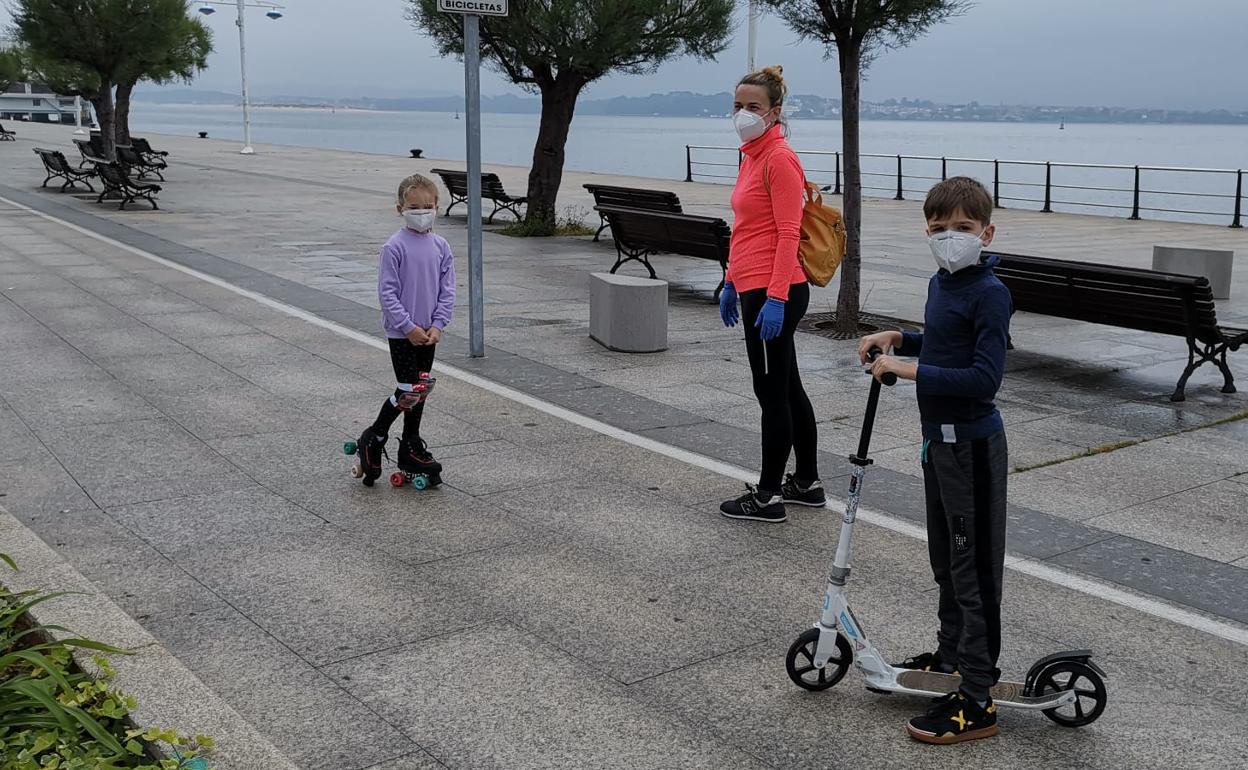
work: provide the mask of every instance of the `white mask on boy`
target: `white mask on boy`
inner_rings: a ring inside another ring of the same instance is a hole
[[[982,235],[955,231],[945,231],[929,236],[929,243],[933,257],[938,267],[953,273],[978,263],[984,245]]]
[[[417,232],[426,233],[432,230],[435,221],[436,211],[432,209],[410,209],[403,211],[403,217],[407,227]]]
[[[764,120],[755,113],[741,108],[732,116],[734,127],[742,143],[747,143],[762,136],[767,131],[767,126]]]

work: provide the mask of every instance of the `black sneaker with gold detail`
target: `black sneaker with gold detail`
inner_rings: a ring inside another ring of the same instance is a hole
[[[997,721],[996,706],[989,698],[982,707],[975,701],[960,691],[956,691],[936,701],[924,715],[913,718],[907,723],[907,730],[911,737],[924,743],[944,745],[994,736],[999,732]]]
[[[896,668],[912,670],[950,674],[955,673],[956,667],[951,664],[945,664],[937,653],[928,652],[919,654],[906,659],[900,663],[894,664]]]

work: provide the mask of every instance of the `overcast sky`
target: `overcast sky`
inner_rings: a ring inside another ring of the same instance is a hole
[[[964,102],[1248,109],[1248,91],[1240,83],[1248,67],[1248,0],[980,0],[965,16],[933,29],[906,49],[884,53],[867,73],[863,97],[874,100],[905,97]],[[285,0],[285,17],[272,22],[258,9],[248,11],[248,62],[253,91],[256,95],[392,96],[435,93],[462,93],[462,63],[437,58],[430,43],[403,19],[404,0]],[[675,90],[727,91],[741,75],[746,64],[745,25],[741,23],[731,46],[714,62],[676,60],[647,77],[614,76],[592,87],[591,98]],[[782,63],[794,93],[838,94],[836,61],[825,61],[820,45],[798,42],[779,19],[765,16],[760,25],[758,63]],[[215,32],[216,51],[195,86],[238,93],[238,44],[233,9],[223,7],[205,19]],[[501,95],[516,90],[492,71],[483,72],[482,92]]]

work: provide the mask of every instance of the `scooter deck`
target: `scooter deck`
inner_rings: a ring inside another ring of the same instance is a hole
[[[897,675],[897,684],[910,690],[916,690],[940,694],[956,691],[962,682],[960,675],[920,671],[904,671]],[[1018,682],[1000,681],[990,691],[993,701],[1017,706],[1032,707],[1047,704],[1054,700],[1055,692],[1041,697],[1024,696],[1024,685]]]

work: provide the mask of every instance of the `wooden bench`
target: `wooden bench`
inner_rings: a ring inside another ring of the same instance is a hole
[[[0,141],[15,141],[16,133],[7,129],[0,125]]]
[[[137,178],[141,180],[148,176],[153,174],[158,177],[161,181],[165,181],[162,173],[167,167],[166,161],[158,157],[148,158],[139,153],[133,146],[125,145],[117,145],[116,150],[118,162],[124,167],[137,173]]]
[[[502,210],[509,211],[518,222],[522,218],[517,207],[527,205],[527,198],[512,196],[506,193],[498,176],[492,173],[481,173],[481,198],[493,202],[494,208],[486,220],[492,224],[495,215]],[[461,203],[468,203],[468,175],[466,171],[439,169],[430,170],[440,177],[447,188],[451,201],[444,215],[449,216],[452,208]]]
[[[1156,272],[1149,270],[1011,254],[999,254],[1001,260],[994,272],[1011,292],[1016,310],[1185,338],[1188,346],[1188,362],[1169,400],[1176,402],[1185,400],[1185,386],[1192,373],[1207,361],[1215,364],[1224,376],[1223,393],[1235,393],[1234,379],[1226,360],[1228,351],[1235,351],[1248,340],[1248,330],[1218,325],[1212,292],[1207,278]]]
[[[47,175],[41,186],[46,188],[49,182],[55,179],[63,179],[64,183],[60,186],[60,191],[64,192],[78,182],[85,184],[90,191],[95,192],[89,180],[97,174],[94,168],[87,170],[73,168],[61,151],[35,147],[34,151],[40,158],[43,164]]]
[[[121,164],[99,160],[95,165],[104,189],[95,201],[100,204],[107,197],[121,197],[119,209],[124,210],[126,205],[140,199],[148,201],[155,211],[159,208],[154,196],[161,191],[161,187],[153,183],[131,180]]]
[[[668,191],[594,184],[586,184],[582,186],[593,195],[595,206],[604,206],[659,211],[673,213],[682,213],[682,207],[679,198],[675,193]],[[600,213],[601,223],[593,240],[598,241],[602,232],[609,227],[608,219]]]
[[[611,228],[617,251],[617,260],[610,272],[615,273],[622,264],[635,259],[645,265],[652,279],[656,274],[648,258],[652,254],[667,253],[713,260],[719,263],[721,268],[721,279],[714,292],[717,299],[723,287],[729,253],[731,230],[724,219],[676,213],[598,205],[595,209],[606,219]]]
[[[92,137],[89,139],[72,139],[73,142],[80,152],[81,159],[79,163],[79,168],[84,168],[89,165],[93,166],[104,160],[104,153],[101,140],[97,137]]]
[[[135,137],[131,136],[131,146],[144,157],[149,159],[164,158],[169,155],[169,151],[161,151],[153,149],[147,139],[142,137]]]

